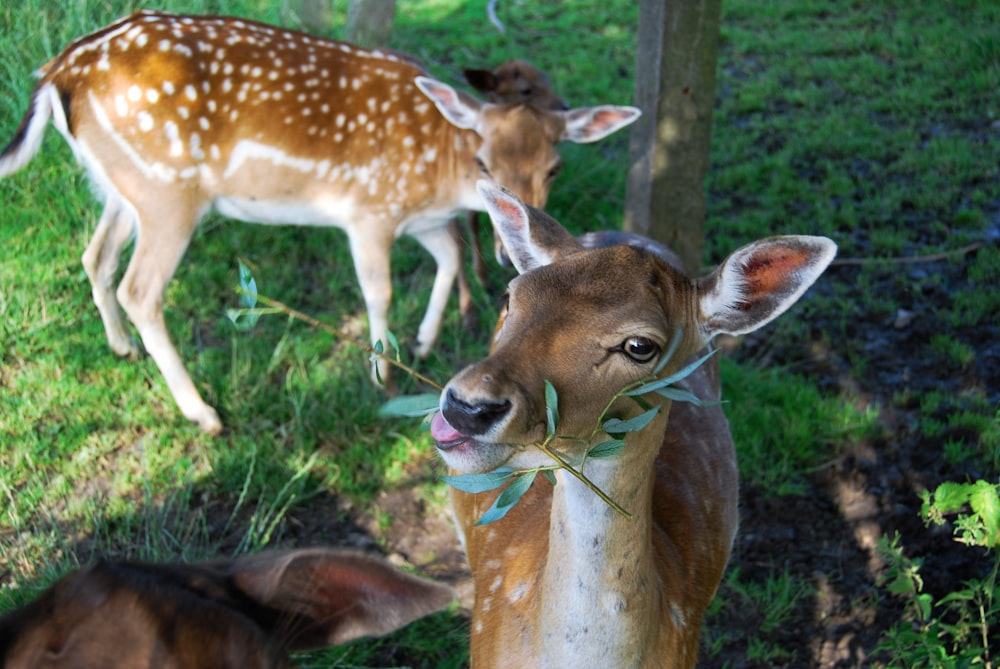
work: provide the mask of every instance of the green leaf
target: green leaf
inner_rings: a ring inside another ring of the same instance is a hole
[[[669,376],[662,379],[658,379],[626,393],[627,396],[631,396],[640,395],[655,391],[672,385],[686,378],[696,370],[718,351],[716,349],[712,349],[702,357],[686,366],[682,369]]]
[[[551,382],[547,378],[544,382],[545,386],[546,417],[547,419],[547,437],[552,437],[555,433],[559,418],[558,407],[558,398],[556,390]]]
[[[673,357],[683,338],[683,328],[678,327],[675,331],[666,351],[654,370],[653,375],[658,374],[663,368]]]
[[[383,352],[383,345],[381,340],[377,340],[373,347],[374,352],[369,357],[369,361],[374,370],[377,383],[384,385],[384,381],[381,376],[379,368],[379,354]]]
[[[400,348],[399,343],[396,337],[392,331],[386,329],[385,335],[387,340],[389,344],[392,348],[394,352],[395,359],[398,363],[401,359],[400,356]]]
[[[250,270],[241,260],[238,265],[241,300],[245,308],[251,308],[256,307],[258,295],[257,286]]]
[[[590,458],[600,458],[616,456],[620,453],[625,445],[624,441],[620,439],[614,439],[600,443],[594,447],[586,454]]]
[[[480,493],[496,489],[505,484],[515,473],[510,470],[499,470],[482,474],[468,474],[448,476],[442,477],[446,483],[459,490],[469,493]]]
[[[915,596],[915,601],[918,606],[923,621],[927,621],[931,618],[933,609],[933,596],[928,593],[921,593]]]
[[[653,419],[661,407],[657,406],[649,410],[630,419],[623,421],[617,418],[610,418],[602,425],[602,429],[607,433],[613,435],[619,435],[640,430],[647,426]]]
[[[998,497],[998,487],[984,480],[980,480],[971,485],[969,501],[973,511],[979,516],[987,534],[984,540],[986,547],[991,548],[1000,547],[1000,497]]]
[[[422,417],[438,410],[440,405],[440,396],[434,392],[414,395],[406,395],[392,398],[383,404],[378,413],[381,417]]]
[[[689,391],[679,388],[669,387],[659,389],[655,391],[657,394],[673,401],[683,402],[687,402],[699,407],[713,406],[719,404],[718,402],[705,402]]]
[[[900,573],[893,580],[886,584],[886,589],[891,593],[897,595],[907,595],[914,594],[917,589],[913,580],[904,573]]]
[[[553,486],[557,485],[557,480],[554,471],[546,469],[547,470],[542,470],[542,474],[548,479]]]
[[[970,491],[969,486],[954,482],[944,482],[938,486],[934,493],[933,505],[940,513],[945,514],[958,511],[969,501]]]
[[[537,471],[531,471],[514,479],[500,494],[491,506],[476,523],[476,525],[485,525],[496,521],[504,517],[518,502],[531,486],[535,479]]]

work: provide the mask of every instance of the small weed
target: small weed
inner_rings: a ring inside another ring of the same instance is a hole
[[[931,347],[954,366],[963,369],[972,364],[975,360],[975,351],[970,345],[960,341],[950,335],[938,333],[932,336],[930,343]]]
[[[994,557],[994,567],[985,577],[968,580],[964,587],[936,599],[924,589],[920,560],[905,556],[899,544],[898,534],[891,538],[881,537],[877,546],[888,567],[880,582],[887,591],[905,600],[908,605],[908,621],[894,625],[885,635],[875,650],[890,656],[888,667],[923,668],[948,668],[981,665],[988,669],[993,666],[992,656],[996,652],[995,629],[1000,623],[1000,583],[997,579],[1000,563],[1000,485],[981,480],[968,484],[944,483],[933,492],[924,492],[921,515],[926,523],[942,525],[946,516],[958,514],[953,523],[956,540],[964,544],[988,549]]]

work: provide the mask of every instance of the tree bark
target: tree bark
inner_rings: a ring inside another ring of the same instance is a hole
[[[626,198],[625,229],[654,238],[667,244],[677,252],[690,272],[700,273],[704,240],[705,202],[704,181],[709,165],[712,115],[714,110],[716,67],[722,0],[641,0],[640,5],[635,86],[635,103],[644,112],[633,128],[630,141],[630,167]]]
[[[347,40],[361,46],[369,48],[387,46],[391,37],[396,5],[395,0],[350,0],[346,24],[346,36]]]
[[[329,36],[332,32],[333,20],[333,4],[332,0],[301,0],[301,7],[300,18],[305,29],[311,33],[321,35]]]

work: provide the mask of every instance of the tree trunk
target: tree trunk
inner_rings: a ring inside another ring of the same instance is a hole
[[[306,30],[311,33],[321,35],[330,36],[332,32],[333,20],[333,0],[301,0],[301,8],[300,17],[303,25]]]
[[[395,0],[350,0],[346,24],[346,39],[360,46],[371,48],[387,46],[391,36],[396,4]]]
[[[704,180],[709,166],[711,127],[715,96],[715,76],[722,0],[641,0],[640,5],[635,86],[635,103],[644,112],[633,128],[630,141],[630,165],[626,200],[625,229],[665,242],[680,255],[688,271],[697,274],[701,270],[705,212]]]

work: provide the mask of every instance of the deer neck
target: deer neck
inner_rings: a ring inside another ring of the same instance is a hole
[[[665,406],[656,421],[641,431],[630,435],[621,454],[615,457],[589,460],[583,470],[587,477],[633,516],[623,517],[577,479],[560,471],[553,491],[547,561],[542,576],[540,626],[543,649],[542,666],[583,666],[575,663],[585,657],[589,666],[640,667],[653,646],[660,616],[652,539],[652,496],[655,462],[668,414]]]
[[[452,189],[447,195],[439,193],[440,201],[455,202],[458,208],[476,211],[484,210],[483,202],[475,188],[476,181],[483,177],[477,166],[477,154],[482,144],[482,139],[475,131],[456,127],[445,121],[442,127],[442,135],[450,135],[449,139],[441,141],[441,168],[448,170],[450,178],[438,179],[439,189]]]

